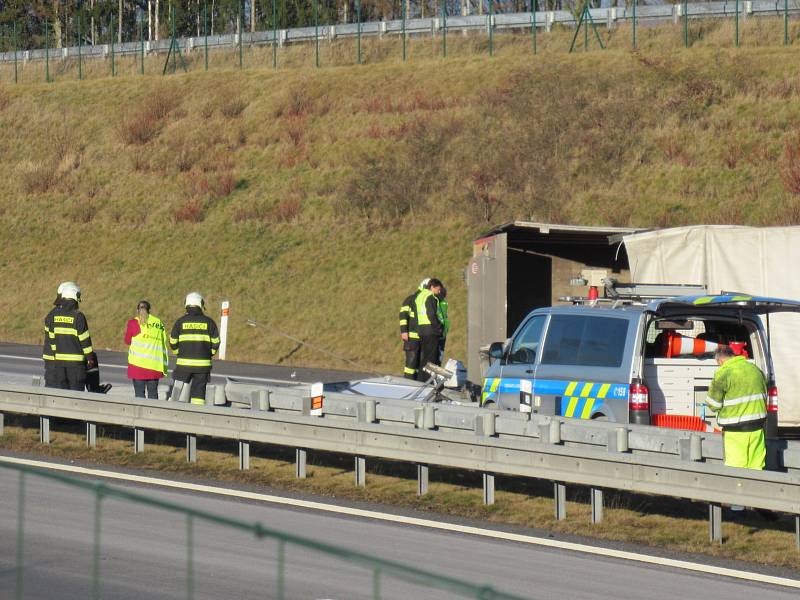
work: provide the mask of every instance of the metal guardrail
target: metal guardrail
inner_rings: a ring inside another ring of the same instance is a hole
[[[467,16],[447,15],[446,23],[439,17],[405,19],[405,29],[402,20],[374,21],[361,23],[361,36],[401,35],[404,30],[408,36],[432,35],[444,29],[448,31],[488,30],[490,15],[471,15]],[[338,38],[355,37],[358,33],[358,23],[320,25],[317,33],[314,26],[276,30],[275,37],[272,30],[242,34],[242,44],[260,46],[314,41],[317,37],[332,41]],[[493,15],[494,30],[513,29],[529,29],[535,24],[537,28],[549,32],[555,24],[573,28],[577,23],[575,15],[565,10],[553,11],[536,11],[535,18],[531,12],[501,13]],[[786,10],[782,0],[742,0],[738,5],[741,18],[800,14],[800,1],[792,0]],[[636,21],[650,23],[673,21],[677,23],[683,16],[683,4],[641,5],[636,8]],[[688,19],[701,19],[733,17],[736,13],[736,1],[719,1],[686,4]],[[633,19],[633,11],[631,6],[589,9],[594,23],[603,24],[610,28]],[[209,35],[207,41],[209,49],[232,48],[239,44],[239,34]],[[80,53],[83,58],[105,58],[111,54],[111,45],[81,46]],[[169,52],[170,39],[144,42],[144,51],[149,54],[160,54]],[[179,38],[178,43],[185,52],[204,47],[204,36]],[[114,45],[116,55],[137,55],[141,50],[141,44],[137,41]],[[45,60],[46,49],[20,50],[16,59],[22,61]],[[50,59],[78,57],[79,48],[75,46],[49,50]],[[15,62],[15,52],[0,53],[0,62]]]
[[[42,442],[49,442],[49,418],[54,417],[87,421],[87,442],[92,443],[96,422],[133,428],[135,451],[142,451],[146,429],[187,434],[187,459],[196,461],[196,435],[238,440],[240,468],[249,468],[250,441],[293,447],[297,450],[297,476],[304,476],[307,448],[355,455],[356,485],[365,485],[365,459],[369,457],[411,462],[418,464],[418,493],[427,491],[429,464],[483,472],[485,503],[494,503],[494,474],[553,480],[557,519],[566,517],[565,484],[576,484],[592,488],[592,520],[602,520],[602,492],[605,488],[691,499],[710,503],[711,539],[721,540],[721,504],[737,504],[795,515],[800,549],[800,443],[785,441],[773,449],[786,472],[735,469],[721,465],[722,451],[720,435],[535,415],[458,406],[371,398],[326,392],[323,416],[310,415],[311,399],[303,389],[261,387],[253,385],[231,385],[227,398],[243,408],[204,406],[57,390],[30,386],[0,386],[0,412],[39,415]]]
[[[503,593],[488,586],[480,586],[418,568],[379,558],[339,546],[280,531],[263,525],[259,522],[252,523],[198,509],[194,509],[100,482],[92,482],[24,465],[0,462],[0,468],[19,472],[18,487],[15,580],[15,598],[24,598],[24,573],[25,569],[24,544],[25,535],[26,477],[33,476],[48,479],[89,492],[94,496],[94,523],[90,598],[101,598],[101,503],[107,499],[118,499],[186,516],[186,589],[189,600],[194,597],[194,522],[202,521],[250,533],[258,539],[274,540],[277,544],[277,569],[274,580],[275,597],[280,600],[287,597],[285,549],[288,545],[323,554],[335,560],[362,567],[371,573],[372,599],[380,600],[381,579],[389,578],[429,589],[439,589],[465,598],[508,600],[523,600],[518,596]]]

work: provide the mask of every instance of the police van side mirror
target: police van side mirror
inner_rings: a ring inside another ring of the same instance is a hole
[[[495,342],[490,345],[488,352],[490,358],[499,360],[503,358],[504,354],[504,346],[503,342]]]

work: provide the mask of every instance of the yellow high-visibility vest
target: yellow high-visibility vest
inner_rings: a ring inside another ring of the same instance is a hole
[[[164,326],[160,319],[152,315],[148,315],[148,321],[141,329],[140,334],[133,337],[129,348],[128,359],[129,364],[142,368],[160,372],[166,375],[168,363],[167,338]]]

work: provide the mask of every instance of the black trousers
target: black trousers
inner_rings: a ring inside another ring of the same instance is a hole
[[[55,366],[52,360],[44,360],[44,383],[45,387],[49,387],[53,388],[58,387],[56,379]]]
[[[56,363],[53,367],[53,385],[48,387],[53,387],[70,390],[81,391],[85,391],[86,377],[86,368],[83,364],[72,366],[63,366]]]
[[[210,378],[210,372],[193,372],[176,369],[173,374],[174,379],[190,385],[190,403],[201,405],[205,404],[206,388]]]
[[[421,336],[420,343],[420,349],[419,370],[417,376],[417,380],[422,381],[426,381],[430,376],[423,371],[424,366],[428,363],[440,364],[440,340],[441,336],[435,335],[429,336]]]
[[[420,341],[416,339],[410,339],[403,344],[405,358],[404,371],[404,377],[413,380],[417,378],[420,362]]]

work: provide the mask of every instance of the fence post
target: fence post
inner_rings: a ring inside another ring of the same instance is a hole
[[[739,7],[740,5],[739,0],[735,0],[735,45],[738,49],[739,45]]]
[[[272,0],[272,16],[273,32],[272,45],[273,67],[275,69],[277,69],[277,11],[276,4],[277,0]]]
[[[682,7],[683,12],[684,34],[684,47],[688,49],[688,0],[684,0]]]
[[[208,30],[207,7],[207,1],[204,1],[204,65],[205,71],[208,71]]]
[[[78,79],[82,81],[82,42],[81,19],[79,14],[76,19],[77,21],[78,50]]]
[[[407,17],[406,10],[406,0],[401,0],[402,8],[402,54],[403,62],[405,62],[407,57],[407,46],[406,21]]]
[[[357,61],[359,65],[362,63],[361,48],[361,31],[362,27],[361,18],[361,4],[360,0],[356,0],[357,24]]]
[[[18,83],[18,61],[17,54],[18,50],[17,37],[17,32],[16,19],[13,23],[13,35],[14,57],[14,79],[15,83]]]
[[[112,12],[111,19],[111,25],[110,29],[111,41],[111,72],[113,78],[116,74],[115,63],[115,49],[114,20],[114,16]]]
[[[45,19],[45,53],[46,61],[45,78],[47,83],[51,82],[50,81],[49,70],[49,21]]]
[[[315,65],[318,69],[320,67],[319,44],[319,34],[318,11],[318,0],[313,0],[313,14],[315,29]]]
[[[784,0],[784,45],[788,45],[789,41],[788,36],[788,0]]]
[[[531,19],[532,25],[532,36],[533,52],[535,56],[537,53],[537,22],[536,18],[537,2],[536,0],[531,0],[532,4],[532,15]]]
[[[143,75],[144,73],[144,49],[143,26],[143,22],[141,18],[139,24],[139,31],[140,53],[140,74]]]
[[[442,0],[442,40],[443,58],[447,58],[447,21],[446,4],[446,0]]]
[[[494,16],[494,0],[489,0],[488,30],[489,54],[491,56],[493,56],[493,38]]]
[[[632,9],[633,12],[632,17],[633,24],[632,27],[632,43],[633,49],[636,49],[637,44],[636,39],[636,26],[637,22],[636,15],[636,7],[639,0],[633,0]]]
[[[242,8],[242,4],[240,4],[239,17],[239,49],[238,47],[239,55],[239,68],[242,69],[243,67],[243,36],[244,32],[243,27]]]

